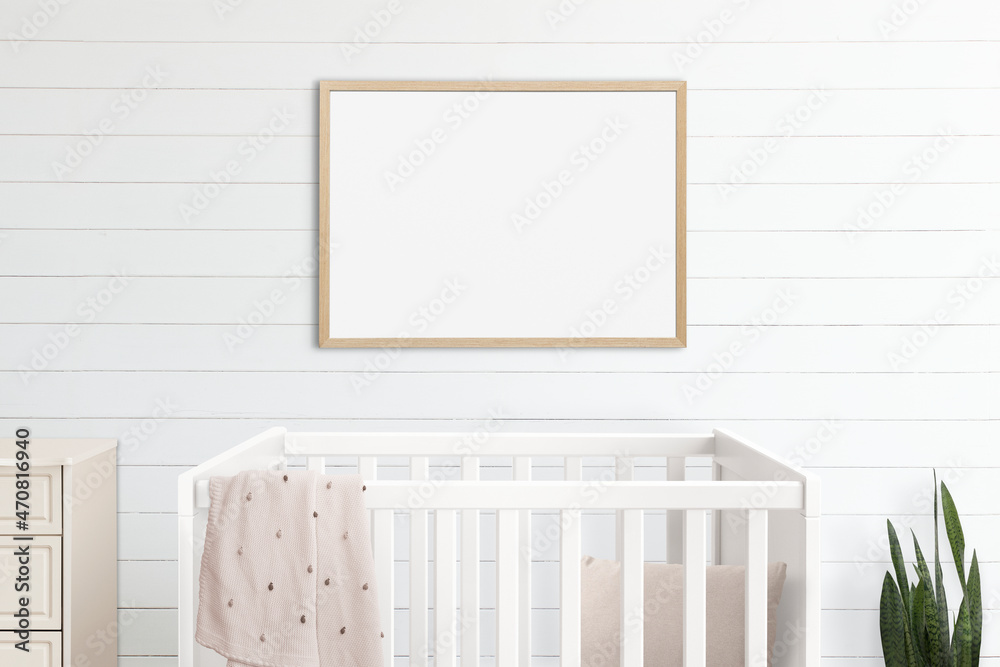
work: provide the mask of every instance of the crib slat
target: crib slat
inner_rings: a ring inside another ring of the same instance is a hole
[[[325,474],[325,457],[307,457],[306,462],[307,470],[316,472],[320,474]]]
[[[410,666],[415,667],[426,667],[428,660],[428,555],[427,551],[428,525],[428,511],[424,509],[411,509],[410,514],[409,555],[410,577],[409,596],[410,605],[409,622],[409,636]],[[411,457],[411,480],[418,481],[427,479],[429,462],[427,457]]]
[[[518,667],[520,653],[518,637],[520,627],[519,614],[519,596],[520,590],[518,584],[520,555],[518,545],[519,510],[498,510],[496,523],[497,527],[496,548],[496,667]]]
[[[560,657],[560,667],[581,667],[581,514],[579,510],[562,510],[560,517],[562,526],[560,540],[560,632],[561,640]],[[566,457],[564,478],[568,481],[579,481],[582,477],[582,459],[578,457]]]
[[[666,562],[675,564],[683,562],[684,550],[684,512],[677,510],[666,510]],[[681,457],[669,457],[667,461],[667,481],[684,481],[686,477],[686,460]]]
[[[479,667],[480,653],[480,533],[479,510],[462,510],[461,544],[461,645],[462,667]],[[479,477],[479,461],[477,457],[462,457],[462,480],[467,481],[477,481]]]
[[[644,585],[643,532],[643,510],[624,510],[622,525],[621,593],[621,667],[643,667]]]
[[[369,456],[358,457],[358,467],[359,475],[365,480],[375,480],[377,477],[377,457]]]
[[[634,462],[632,458],[622,457],[616,457],[615,462],[615,473],[616,481],[632,481],[634,477]],[[624,544],[624,534],[623,529],[624,511],[619,509],[616,513],[616,557],[619,561],[622,559]]]
[[[521,664],[527,666],[531,663],[531,557],[532,539],[531,510],[520,511],[519,522],[519,552],[520,556],[518,585],[519,589],[519,618],[520,624],[518,636],[519,644],[519,660]],[[531,481],[531,457],[513,457],[513,479],[519,481]]]
[[[456,549],[455,545],[456,521],[456,510],[436,510],[435,515],[435,596],[434,600],[435,616],[435,667],[456,667]]]
[[[683,667],[705,667],[707,651],[706,642],[706,520],[705,510],[686,510],[684,514],[684,534],[683,555],[684,579],[683,594],[684,598],[683,609],[684,636],[683,645]]]
[[[723,512],[719,510],[714,510],[711,512],[712,522],[711,532],[712,550],[712,562],[715,566],[723,564],[722,555],[722,532]],[[723,477],[723,473],[722,466],[713,459],[712,466],[712,481],[722,481]]]
[[[382,641],[383,657],[383,667],[393,667],[394,615],[394,514],[394,510],[374,510],[374,529],[373,533],[374,543],[374,559],[382,630],[384,637]]]
[[[768,518],[766,510],[748,509],[747,514],[746,566],[745,627],[746,665],[766,665],[767,645],[767,592],[768,586],[767,575],[768,543],[767,545]]]

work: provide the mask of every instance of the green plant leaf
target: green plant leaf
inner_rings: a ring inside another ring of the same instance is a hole
[[[887,520],[887,529],[890,545],[890,553],[904,608],[910,610],[910,602],[909,597],[910,587],[906,573],[905,564],[897,534],[891,521]]]
[[[938,611],[933,590],[926,590],[923,597],[924,605],[924,611],[927,645],[928,663],[937,667],[945,667],[951,664],[944,660],[944,649],[941,644],[940,624],[947,623],[947,618],[939,620]]]
[[[964,569],[964,554],[965,546],[964,535],[956,505],[945,483],[941,482],[942,513],[944,517],[945,527],[963,592],[966,592],[966,579]]]
[[[971,667],[978,667],[982,640],[983,614],[980,573],[977,555],[974,549],[968,580],[966,599],[968,603],[970,620],[970,639]]]
[[[911,599],[912,608],[911,617],[911,632],[913,639],[914,650],[917,657],[917,664],[925,665],[930,663],[924,608],[925,584],[922,580],[914,587]]]
[[[928,593],[933,597],[934,593],[932,583],[932,579],[926,561],[915,534],[911,528],[911,534],[914,546],[916,558],[915,569],[917,573],[919,581],[924,584],[924,589],[925,597]]]
[[[911,667],[907,660],[905,646],[903,619],[903,607],[899,591],[890,573],[886,572],[883,583],[880,604],[880,630],[884,659],[886,667]]]
[[[937,607],[938,628],[940,636],[940,645],[939,664],[944,665],[952,665],[952,660],[947,599],[943,578],[943,571],[941,566],[939,550],[938,501],[936,470],[934,476],[934,544],[935,588]]]
[[[963,599],[959,611],[955,624],[954,635],[952,646],[952,652],[955,667],[971,667],[971,651],[972,637],[969,612],[967,601]]]

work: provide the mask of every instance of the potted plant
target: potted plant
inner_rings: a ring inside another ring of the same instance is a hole
[[[882,647],[886,667],[977,667],[979,663],[983,618],[980,574],[977,556],[973,551],[970,569],[966,576],[964,561],[965,546],[963,530],[955,504],[945,484],[941,482],[941,503],[945,527],[961,585],[962,601],[954,618],[950,619],[938,549],[938,505],[937,480],[935,473],[934,512],[934,574],[930,572],[915,534],[913,538],[916,560],[917,584],[909,583],[898,538],[891,522],[887,521],[891,555],[896,580],[889,571],[885,574],[880,601],[880,626]]]

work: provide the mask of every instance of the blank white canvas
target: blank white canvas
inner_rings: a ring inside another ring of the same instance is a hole
[[[676,92],[517,92],[483,91],[334,91],[330,93],[330,334],[331,338],[459,337],[675,337],[676,251]]]

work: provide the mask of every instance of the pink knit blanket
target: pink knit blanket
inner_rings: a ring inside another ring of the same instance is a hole
[[[245,471],[234,477],[213,477],[210,481],[211,501],[199,582],[200,586],[196,641],[226,657],[230,667],[382,667],[382,641],[367,512],[364,505],[363,482],[359,476],[328,476],[306,471]]]

